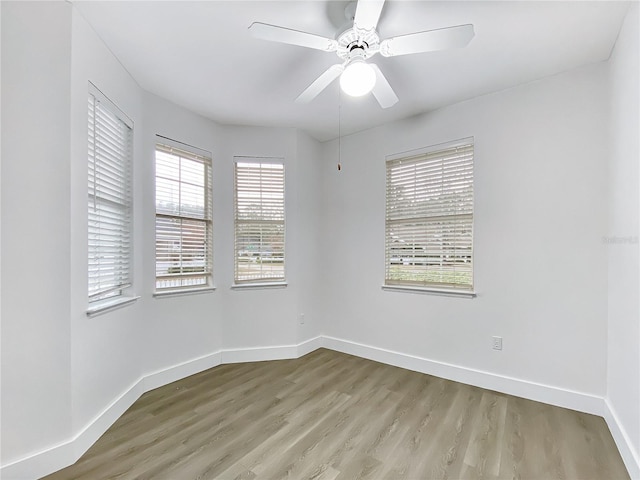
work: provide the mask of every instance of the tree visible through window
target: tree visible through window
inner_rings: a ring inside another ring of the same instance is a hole
[[[284,249],[285,235],[284,166],[281,159],[236,157],[235,170],[235,283],[240,283],[284,281],[285,277],[285,256]]]
[[[386,165],[386,175],[385,284],[439,288],[457,290],[473,290],[473,143],[468,140],[454,144],[437,146],[422,152],[389,159]]]

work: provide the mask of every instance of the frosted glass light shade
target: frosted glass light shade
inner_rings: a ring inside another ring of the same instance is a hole
[[[342,91],[351,96],[357,97],[362,96],[370,92],[376,84],[376,76],[373,68],[363,61],[357,61],[348,65],[345,69],[340,78],[340,84]]]

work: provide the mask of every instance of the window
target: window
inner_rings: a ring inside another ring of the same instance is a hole
[[[178,147],[160,136],[156,149],[156,291],[180,289],[204,288],[211,286],[212,268],[212,243],[211,156],[206,152],[197,150],[192,147]]]
[[[389,158],[386,164],[386,212],[385,253],[386,259],[385,284],[451,290],[473,291],[473,250],[472,246],[473,214],[473,142],[471,138],[454,144],[436,146],[421,152]]]
[[[131,285],[131,218],[132,204],[131,181],[132,145],[132,123],[121,111],[94,88],[88,98],[88,258],[88,291],[89,303],[123,295],[124,291]]]
[[[236,157],[235,170],[235,284],[285,281],[284,253],[285,235],[284,168],[282,159],[275,159]]]

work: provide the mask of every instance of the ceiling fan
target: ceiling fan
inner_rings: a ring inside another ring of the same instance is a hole
[[[376,64],[366,61],[378,53],[387,57],[465,47],[475,35],[473,25],[467,24],[409,34],[380,40],[377,28],[384,0],[361,0],[348,5],[344,12],[349,22],[345,29],[338,31],[335,39],[273,25],[257,22],[253,23],[248,29],[255,38],[301,46],[329,52],[335,52],[342,62],[331,66],[297,97],[296,103],[308,103],[339,77],[342,90],[352,96],[360,96],[372,92],[381,107],[386,108],[393,106],[399,99],[382,72]]]

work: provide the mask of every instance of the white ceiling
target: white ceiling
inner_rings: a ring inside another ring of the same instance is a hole
[[[339,86],[337,81],[308,105],[295,104],[294,99],[327,68],[338,61],[336,54],[254,39],[246,29],[252,22],[258,21],[332,37],[344,21],[345,1],[216,1],[100,2],[75,0],[74,4],[142,88],[222,124],[298,127],[321,141],[338,137]],[[357,99],[342,96],[342,134],[358,131],[551,75],[582,65],[607,60],[613,47],[629,4],[621,2],[499,1],[388,1],[383,8],[378,30],[381,38],[468,23],[474,24],[476,36],[466,48],[446,51],[387,58],[377,55],[375,59],[399,97],[399,102],[388,110],[381,109],[371,94]]]

